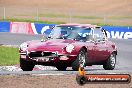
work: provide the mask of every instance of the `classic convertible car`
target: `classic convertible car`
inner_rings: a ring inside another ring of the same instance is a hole
[[[56,25],[52,30],[49,36],[42,40],[34,40],[25,42],[20,45],[20,51],[19,49],[20,57],[20,66],[23,71],[32,71],[35,65],[39,64],[40,65],[50,66],[54,66],[59,70],[66,70],[67,67],[72,67],[73,70],[79,70],[77,69],[81,66],[82,67],[94,65],[103,65],[103,68],[106,70],[112,70],[115,68],[117,51],[116,45],[113,42],[109,41],[108,42],[106,31],[101,27],[93,25],[87,24],[59,24],[61,25]]]

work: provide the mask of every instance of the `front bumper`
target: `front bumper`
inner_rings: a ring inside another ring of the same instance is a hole
[[[20,51],[20,59],[23,59],[29,61],[33,61],[37,63],[54,63],[63,62],[70,63],[74,61],[76,59],[77,55],[71,54],[61,53],[57,52],[43,51],[30,51],[32,52],[26,51],[24,52]]]

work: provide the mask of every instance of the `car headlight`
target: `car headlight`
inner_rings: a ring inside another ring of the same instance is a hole
[[[74,45],[70,44],[66,46],[66,50],[69,54],[70,53],[73,51],[74,47]]]
[[[20,49],[24,51],[26,51],[28,47],[28,44],[27,43],[23,43],[20,45]]]

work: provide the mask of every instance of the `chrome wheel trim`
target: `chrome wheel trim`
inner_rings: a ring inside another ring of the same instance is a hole
[[[111,66],[114,67],[116,63],[116,60],[115,55],[111,55],[110,59],[111,63]]]
[[[86,62],[85,57],[85,55],[82,51],[79,55],[79,65],[80,67],[84,67]]]

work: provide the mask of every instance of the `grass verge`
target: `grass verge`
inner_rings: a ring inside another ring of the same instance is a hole
[[[12,18],[8,19],[0,19],[0,21],[4,21],[15,22],[29,22],[38,23],[51,24],[65,24],[65,22],[56,22],[42,21],[38,21],[31,19],[19,19],[15,18]],[[92,24],[102,26],[114,26],[112,24],[108,24],[100,23],[90,23]]]
[[[40,21],[42,20],[37,21],[34,19],[26,19],[22,18],[24,19],[14,18],[9,18],[5,19],[0,19],[0,21],[4,21],[15,22],[25,22],[38,23],[51,24],[64,24],[67,22],[63,22],[55,21],[56,22],[48,21]],[[109,22],[105,23],[103,21],[101,22],[92,22],[90,23],[95,25],[102,26],[127,26],[132,27],[132,25],[130,24],[126,24],[128,23],[124,24],[120,24],[108,23]],[[89,19],[87,18],[92,19],[96,19],[94,20],[98,19],[102,19],[98,17],[97,18],[95,17],[85,17],[79,16],[81,17],[74,17],[77,18],[82,18],[85,19],[85,18]]]
[[[9,18],[5,19],[0,19],[0,21],[4,21],[17,22],[28,22],[39,23],[52,24],[57,24],[66,23],[64,22],[55,22],[43,21],[39,20],[41,21],[37,21],[33,19],[24,19],[12,18],[9,19]]]
[[[10,47],[0,46],[0,66],[9,65],[14,65],[19,64],[19,53],[17,52],[19,52],[18,48],[12,47]]]

